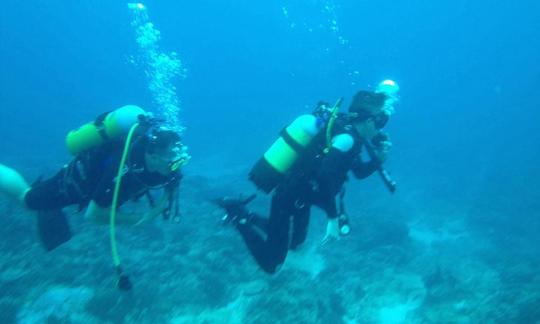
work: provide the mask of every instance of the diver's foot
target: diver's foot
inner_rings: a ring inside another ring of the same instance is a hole
[[[240,225],[244,225],[248,223],[248,218],[246,217],[241,217],[237,215],[226,214],[222,217],[222,221],[224,225],[226,225],[231,224],[235,226]]]
[[[249,221],[252,215],[247,209],[246,206],[255,198],[255,194],[246,198],[222,198],[216,201],[217,205],[224,209],[226,214],[223,216],[222,220],[224,224],[242,225],[246,225]]]
[[[242,198],[236,199],[226,197],[215,201],[216,204],[225,210],[226,213],[222,220],[224,224],[243,225],[247,224],[251,217],[251,213],[247,210],[246,205],[255,198],[255,194],[246,199]]]
[[[248,222],[250,214],[246,208],[242,200],[232,199],[224,199],[223,202],[224,202],[223,207],[227,213],[222,217],[222,222],[226,225],[231,224],[235,226],[241,224],[239,225],[244,225]]]

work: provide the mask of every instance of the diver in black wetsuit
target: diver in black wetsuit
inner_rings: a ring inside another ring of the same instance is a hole
[[[387,138],[380,131],[389,119],[389,113],[383,109],[387,98],[385,94],[366,91],[361,91],[356,94],[347,114],[337,114],[337,118],[328,118],[328,106],[321,103],[314,114],[301,116],[282,132],[282,137],[265,153],[265,157],[258,162],[250,173],[250,179],[262,190],[268,192],[274,190],[269,219],[246,210],[245,205],[255,197],[253,196],[244,201],[229,199],[223,199],[218,202],[227,212],[225,219],[233,223],[242,236],[248,248],[261,268],[268,273],[275,273],[286,258],[289,249],[294,249],[304,242],[306,238],[311,206],[317,206],[326,212],[328,219],[325,241],[339,238],[338,214],[335,198],[342,188],[350,170],[358,178],[365,178],[374,172],[385,159],[390,144]],[[375,151],[376,157],[367,162],[361,160],[360,155],[363,143],[370,140],[377,136],[379,140]],[[276,157],[275,152],[289,152],[294,150],[298,156],[290,168],[286,169],[284,165],[292,164],[281,157]],[[301,142],[309,143],[302,147]],[[311,136],[311,141],[306,140]]]
[[[115,181],[123,148],[122,143],[112,142],[104,145],[81,152],[52,178],[38,182],[30,187],[24,197],[25,206],[33,210],[53,210],[76,204],[82,208],[87,207],[85,218],[101,223],[108,222],[109,209],[112,203]],[[154,129],[149,135],[140,135],[136,138],[131,146],[126,168],[123,175],[118,200],[119,205],[129,200],[143,197],[149,190],[162,187],[168,190],[175,190],[181,178],[180,170],[171,171],[165,165],[178,158],[175,148],[181,146],[179,134],[169,130]],[[119,221],[125,223],[134,223],[151,219],[165,208],[162,203],[144,213],[123,213],[119,215]],[[158,166],[154,161],[162,161],[163,166]]]
[[[46,249],[51,250],[63,243],[71,237],[62,208],[71,205],[78,205],[81,210],[86,208],[85,217],[99,223],[108,223],[121,157],[124,149],[126,132],[120,135],[120,127],[128,127],[138,122],[139,127],[134,131],[121,177],[123,182],[119,188],[117,204],[119,206],[129,200],[136,200],[146,195],[149,199],[150,208],[143,212],[117,212],[118,223],[133,224],[151,220],[163,212],[168,213],[175,197],[182,176],[179,167],[189,158],[180,139],[180,135],[174,131],[162,127],[139,107],[129,105],[107,114],[73,132],[79,137],[72,141],[68,134],[68,148],[76,156],[51,178],[28,185],[24,178],[15,170],[0,164],[0,193],[4,193],[20,201],[24,207],[37,212],[39,232]],[[162,198],[154,202],[148,194],[150,189],[165,188]]]

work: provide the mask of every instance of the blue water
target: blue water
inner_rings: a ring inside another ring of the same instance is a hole
[[[394,144],[386,166],[398,183],[398,192],[391,197],[375,175],[362,183],[351,183],[351,192],[366,197],[357,207],[358,216],[374,213],[376,217],[395,217],[410,225],[420,223],[436,231],[460,222],[467,234],[485,243],[485,265],[500,275],[499,284],[511,276],[517,285],[540,288],[540,280],[532,270],[521,273],[515,268],[537,268],[540,263],[538,232],[540,228],[540,169],[538,92],[540,81],[540,1],[494,3],[490,1],[418,1],[291,0],[255,3],[251,1],[145,1],[151,21],[161,32],[160,50],[177,53],[186,70],[186,76],[175,81],[181,109],[180,118],[186,127],[184,137],[193,158],[185,173],[189,176],[216,177],[226,173],[233,182],[244,178],[249,167],[275,138],[279,130],[296,116],[310,110],[319,101],[345,97],[345,107],[358,89],[373,89],[379,81],[390,77],[400,83],[400,101],[387,128]],[[119,1],[7,1],[2,2],[0,15],[0,162],[27,172],[29,179],[60,165],[69,158],[63,144],[65,133],[101,113],[129,103],[157,111],[143,69],[129,62],[138,52],[127,3]],[[459,303],[475,303],[467,293],[442,312],[448,321],[481,322],[540,321],[540,314],[532,310],[540,305],[539,289],[530,289],[527,296],[515,302],[492,301],[493,306],[506,309],[503,315],[487,312],[481,316]],[[409,320],[388,315],[347,315],[351,321],[370,322],[375,317],[382,322],[435,321],[424,308],[424,315]],[[495,263],[488,254],[503,250],[517,258]],[[505,272],[506,268],[529,278],[522,282]],[[28,253],[44,254],[38,247]],[[316,232],[311,237],[314,242],[322,233]],[[460,245],[446,249],[467,249]],[[533,315],[524,315],[529,306]],[[263,273],[254,276],[264,281]],[[337,243],[347,248],[347,241]],[[152,317],[138,317],[145,322]],[[495,293],[486,288],[486,295]]]

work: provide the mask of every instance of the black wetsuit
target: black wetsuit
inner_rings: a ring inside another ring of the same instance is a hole
[[[28,192],[25,197],[25,203],[30,209],[39,210],[56,210],[67,206],[76,204],[83,208],[91,201],[95,201],[100,207],[111,207],[116,177],[123,148],[120,143],[111,143],[80,153],[77,157],[64,167],[53,177],[43,181],[38,181]],[[132,148],[127,163],[128,172],[123,175],[118,200],[119,205],[131,199],[140,197],[146,193],[148,189],[162,185],[171,184],[175,181],[179,181],[181,174],[177,173],[170,176],[164,176],[160,174],[148,172],[144,166],[144,147],[135,143]]]
[[[338,119],[333,129],[333,136],[340,134],[349,134],[354,140],[353,147],[346,152],[333,148],[327,153],[323,153],[326,146],[326,135],[323,130],[318,133],[286,179],[276,188],[272,198],[269,219],[250,212],[249,221],[245,224],[238,223],[237,227],[250,251],[261,268],[268,273],[274,273],[284,261],[289,249],[294,249],[304,242],[306,238],[311,206],[314,205],[324,210],[329,218],[338,218],[335,197],[340,191],[347,178],[347,173],[352,170],[355,176],[359,178],[367,177],[377,169],[378,165],[376,161],[363,162],[360,158],[362,143],[361,139],[351,125],[346,124],[344,120]]]

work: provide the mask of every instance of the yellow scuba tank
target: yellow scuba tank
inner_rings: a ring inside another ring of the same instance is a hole
[[[326,147],[324,152],[327,153],[331,145],[331,136],[334,123],[337,117],[338,111],[343,99],[339,98],[333,107],[326,107],[326,104],[319,106],[313,114],[303,115],[294,120],[291,124],[282,131],[280,136],[264,154],[264,155],[254,166],[249,174],[249,179],[260,189],[269,194],[284,178],[287,172],[293,167],[295,163],[322,128],[324,126],[326,127]],[[321,119],[325,121],[326,126],[320,124]]]
[[[249,173],[249,179],[260,189],[268,193],[274,189],[280,182],[298,159],[302,152],[311,142],[319,130],[317,126],[317,118],[313,115],[302,115],[296,119],[287,127],[281,133],[281,135],[264,154],[264,155],[255,165]]]
[[[140,115],[146,114],[142,108],[134,105],[126,105],[108,113],[103,114],[94,121],[86,124],[75,130],[70,131],[66,137],[66,145],[69,152],[74,155],[91,148],[96,147],[111,139],[118,139],[126,136],[133,125],[138,122]]]

